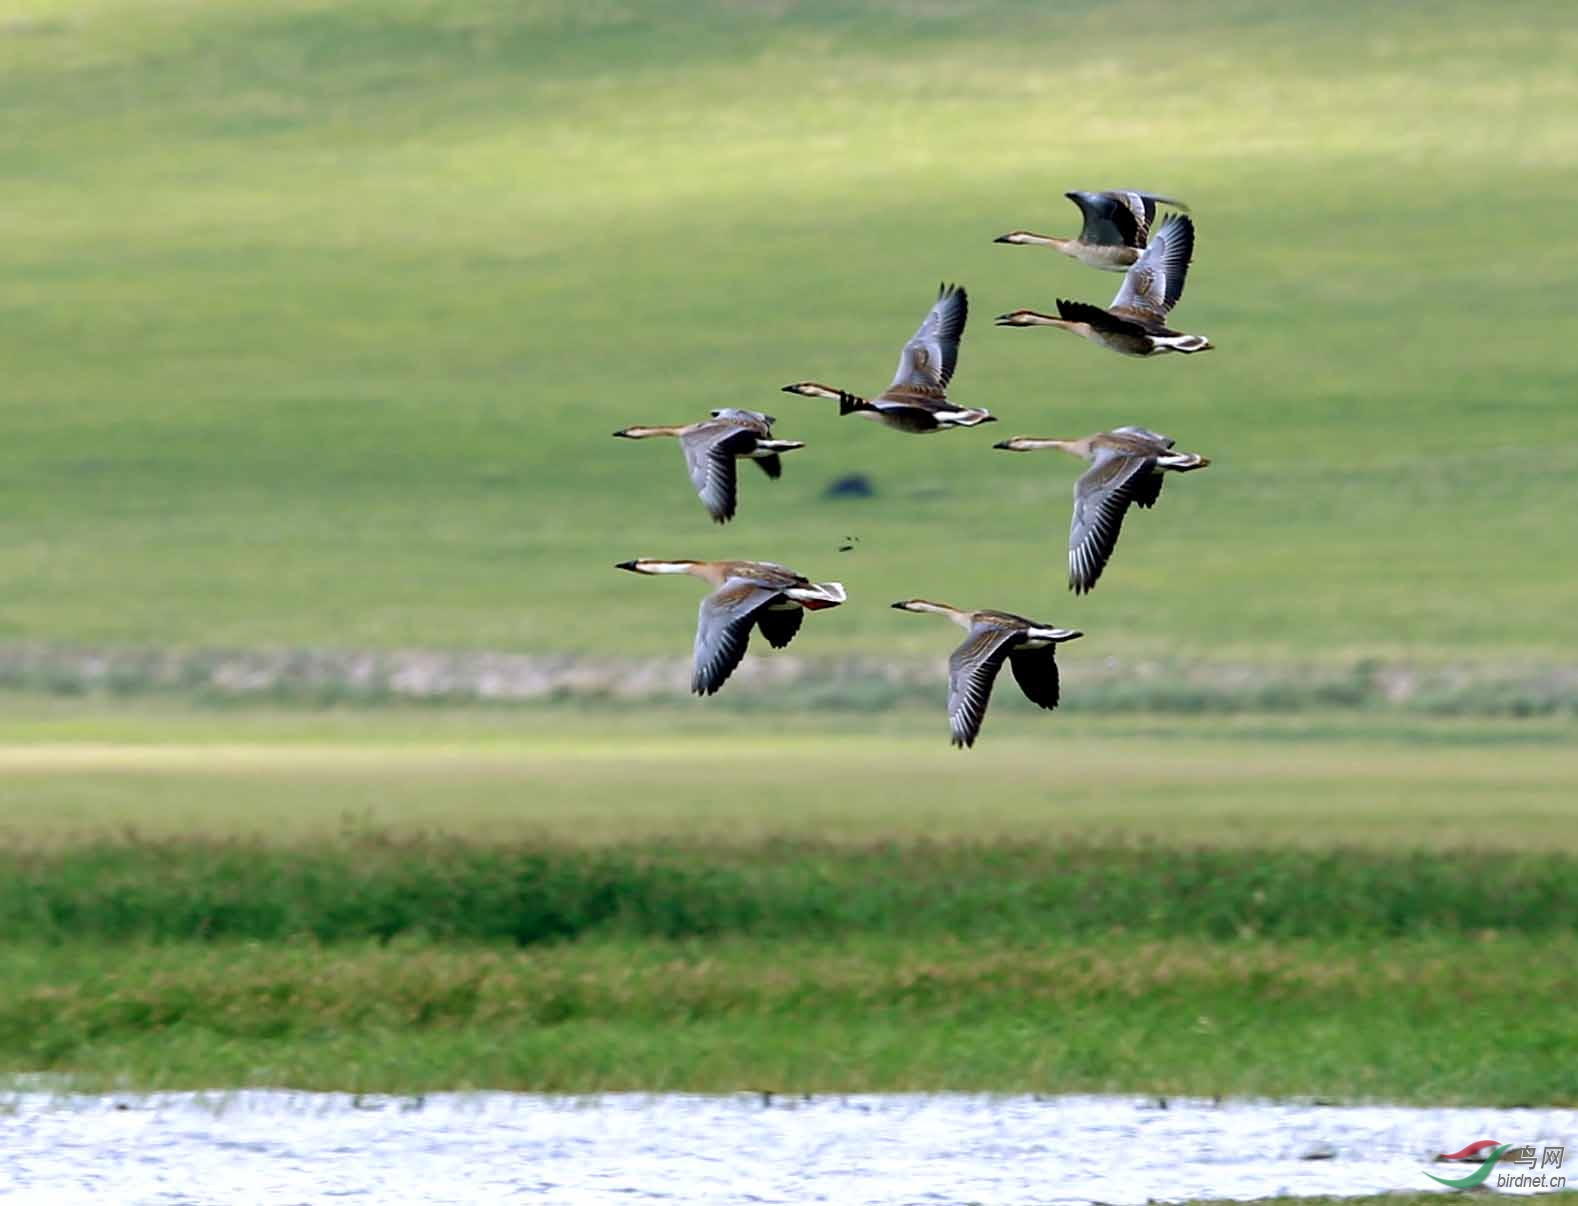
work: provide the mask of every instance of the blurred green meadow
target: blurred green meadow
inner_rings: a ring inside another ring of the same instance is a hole
[[[1578,760],[1569,719],[1457,720],[1342,714],[1273,718],[995,717],[989,758],[949,751],[934,713],[887,712],[846,733],[823,717],[776,717],[770,734],[737,717],[708,732],[691,709],[642,713],[551,708],[220,711],[163,702],[136,712],[47,699],[0,720],[0,977],[0,1071],[77,1089],[275,1085],[404,1093],[446,1088],[831,1092],[900,1090],[1087,1091],[1501,1104],[1578,1102],[1572,1062],[1562,1057],[1577,1021],[1578,822],[1570,803]]]
[[[1578,750],[1572,716],[1578,440],[1571,302],[1578,236],[1561,207],[1578,189],[1578,23],[1561,3],[1356,5],[724,2],[671,6],[483,0],[11,0],[0,21],[0,165],[8,232],[0,251],[0,877],[0,1075],[47,1073],[72,1086],[782,1090],[965,1089],[1310,1095],[1505,1104],[1573,1102]],[[934,682],[731,689],[707,702],[562,699],[511,707],[325,688],[238,699],[193,687],[210,651],[467,650],[648,660],[689,655],[698,589],[614,573],[631,556],[768,558],[849,586],[850,605],[811,618],[792,651],[804,659],[932,659]],[[1073,234],[1071,187],[1165,191],[1191,202],[1200,235],[1177,326],[1213,338],[1211,355],[1130,362],[1055,332],[994,330],[995,312],[1112,295],[1119,277],[991,238],[1014,227]],[[1000,696],[972,753],[947,748],[942,667],[953,630],[885,607],[914,595],[1022,612],[1087,631],[1067,663],[1229,666],[1236,696],[1107,680],[1051,717]],[[1063,587],[1072,459],[992,452],[1008,434],[1074,436],[1129,422],[1160,429],[1214,461],[1131,522],[1098,592],[1076,600]],[[777,390],[807,377],[868,392],[884,384],[942,278],[966,284],[973,306],[953,392],[1003,419],[985,430],[906,438]],[[769,410],[805,448],[775,484],[746,468],[736,522],[710,525],[671,446],[612,441],[627,423],[689,421],[722,404]],[[63,674],[97,649],[193,655],[191,676]],[[1446,674],[1434,704],[1395,708],[1374,669],[1398,663]],[[871,499],[824,498],[831,479],[868,474]]]
[[[46,849],[125,832],[156,841],[259,839],[305,843],[368,830],[404,838],[438,835],[491,845],[528,838],[568,847],[629,847],[677,841],[724,848],[804,841],[859,845],[889,841],[1154,842],[1176,847],[1544,852],[1578,857],[1578,815],[1572,806],[1578,754],[1571,720],[1446,720],[1337,714],[1273,718],[1079,717],[1023,712],[990,713],[982,743],[969,754],[950,749],[941,698],[932,709],[833,716],[713,716],[698,709],[424,708],[323,712],[147,706],[137,711],[56,701],[32,702],[25,715],[0,710],[0,841]]]
[[[688,584],[636,581],[609,568],[629,556],[764,557],[849,583],[852,605],[806,626],[801,653],[934,653],[944,634],[877,605],[919,594],[1078,624],[1105,655],[1417,660],[1567,657],[1578,642],[1578,567],[1562,517],[1578,499],[1573,349],[1566,316],[1578,235],[1557,201],[1578,191],[1578,30],[1564,5],[1395,4],[1286,9],[1246,3],[696,4],[680,8],[599,3],[19,0],[0,28],[0,160],[11,236],[1,248],[0,640],[170,645],[482,648],[646,654],[687,650],[696,597]],[[1072,230],[1068,187],[1159,188],[1192,203],[1200,239],[1179,323],[1219,344],[1210,356],[1130,362],[1055,332],[994,330],[991,314],[1068,295],[1106,302],[1119,281],[1043,251],[991,244],[1007,228]],[[1099,592],[1075,601],[1062,585],[1072,460],[991,452],[1010,433],[1073,435],[1130,421],[1161,429],[1215,462],[1132,523]],[[776,390],[799,378],[880,387],[943,277],[966,283],[974,301],[955,392],[1003,417],[986,430],[909,439]],[[707,523],[671,446],[615,444],[608,433],[633,421],[687,421],[722,403],[766,408],[807,445],[777,484],[745,476],[740,518],[724,530]],[[822,487],[847,471],[871,475],[875,499],[828,502]]]

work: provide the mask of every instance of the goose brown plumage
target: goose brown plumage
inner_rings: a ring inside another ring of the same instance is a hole
[[[1010,665],[1022,692],[1030,701],[1047,710],[1056,708],[1060,698],[1059,673],[1055,658],[1056,645],[1082,637],[1082,631],[1060,628],[1011,613],[992,610],[969,611],[920,598],[892,603],[894,609],[942,615],[967,630],[967,639],[950,654],[948,707],[952,745],[962,748],[973,746],[982,725],[996,677],[1005,661]]]
[[[678,439],[693,485],[713,520],[720,524],[728,522],[736,512],[736,460],[751,459],[773,480],[782,475],[780,455],[805,447],[802,442],[770,438],[775,418],[761,412],[732,408],[713,409],[709,419],[682,426],[659,425],[633,426],[612,433],[616,438],[639,439],[664,436]]]
[[[1062,328],[1116,352],[1135,357],[1149,357],[1174,352],[1188,354],[1210,350],[1215,346],[1204,336],[1181,333],[1167,326],[1165,320],[1182,294],[1193,250],[1194,228],[1191,219],[1175,214],[1159,228],[1149,246],[1127,271],[1123,284],[1109,307],[1104,308],[1088,303],[1057,299],[1058,316],[1022,308],[996,317],[994,325],[1011,327],[1050,326]]]
[[[997,420],[986,409],[958,406],[948,401],[946,389],[956,367],[959,346],[968,316],[967,290],[957,285],[942,285],[937,300],[915,334],[904,346],[895,376],[888,389],[871,399],[809,380],[782,387],[784,392],[839,401],[841,415],[857,414],[896,430],[914,434],[925,434],[953,427],[970,427]]]
[[[702,695],[713,695],[723,686],[745,655],[752,626],[758,628],[774,649],[787,646],[799,630],[805,611],[839,607],[848,598],[842,583],[815,583],[778,563],[743,560],[714,561],[637,559],[616,564],[615,568],[647,575],[684,574],[699,578],[715,588],[701,601],[693,653],[692,692]]]
[[[1209,466],[1211,460],[1198,454],[1173,451],[1174,439],[1140,427],[1128,426],[1078,439],[1016,437],[997,443],[994,448],[1013,451],[1060,450],[1087,460],[1091,467],[1076,480],[1069,540],[1069,587],[1077,594],[1093,590],[1114,550],[1124,518],[1131,503],[1147,510],[1157,502],[1167,472],[1189,472]]]
[[[993,242],[1008,244],[1048,246],[1089,266],[1108,271],[1123,271],[1139,259],[1145,248],[1158,203],[1186,211],[1189,207],[1176,199],[1134,190],[1106,190],[1102,191],[1071,191],[1064,195],[1081,210],[1083,225],[1078,237],[1067,238],[1017,230],[998,237]]]

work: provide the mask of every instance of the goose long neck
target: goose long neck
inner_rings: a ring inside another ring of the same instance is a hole
[[[1070,245],[1076,241],[1069,238],[1040,234],[1028,231],[1016,231],[1004,236],[996,241],[1017,245],[1047,246],[1068,254],[1070,253]]]
[[[803,382],[784,387],[783,391],[803,396],[824,398],[834,400],[852,399],[857,402],[864,402],[864,398],[846,391],[817,382]]]
[[[972,620],[970,614],[959,609],[946,604],[919,599],[907,601],[901,609],[919,613],[940,615],[967,629],[971,626]]]
[[[999,326],[1022,327],[1041,325],[1060,327],[1067,329],[1075,329],[1074,324],[1059,317],[1032,310],[1018,310],[997,317],[993,322]]]
[[[624,563],[620,568],[628,568],[638,573],[653,575],[665,575],[688,574],[700,577],[704,575],[705,563],[686,560],[668,561],[645,559],[639,559],[630,563]]]
[[[995,447],[1007,450],[1022,451],[1059,450],[1079,457],[1089,457],[1088,440],[1078,440],[1023,436],[1004,441]]]
[[[626,428],[613,434],[619,437],[633,439],[639,439],[664,436],[677,437],[683,434],[684,430],[683,426],[677,425],[639,425]]]

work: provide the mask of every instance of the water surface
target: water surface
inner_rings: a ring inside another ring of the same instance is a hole
[[[1282,1194],[1357,1194],[1433,1188],[1424,1171],[1459,1177],[1471,1166],[1429,1164],[1433,1156],[1485,1138],[1536,1146],[1564,1144],[1578,1185],[1578,1111],[1334,1107],[1132,1099],[890,1095],[799,1099],[626,1094],[569,1099],[521,1094],[434,1095],[413,1099],[270,1091],[99,1097],[21,1093],[0,1100],[0,1197],[30,1203],[202,1204],[415,1203],[839,1203],[1129,1203]]]

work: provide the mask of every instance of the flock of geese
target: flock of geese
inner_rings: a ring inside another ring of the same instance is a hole
[[[1165,322],[1182,295],[1193,252],[1194,225],[1185,212],[1171,214],[1152,232],[1159,204],[1187,212],[1183,203],[1156,194],[1118,190],[1065,194],[1083,213],[1082,230],[1072,239],[1015,230],[994,242],[1050,247],[1091,267],[1125,274],[1110,306],[1058,299],[1056,316],[1024,308],[996,317],[996,326],[1056,326],[1122,355],[1142,357],[1203,352],[1214,347],[1204,336],[1176,331]],[[848,598],[842,583],[818,583],[773,562],[635,559],[616,567],[643,575],[688,574],[714,588],[701,602],[694,648],[692,691],[705,696],[719,691],[742,659],[753,627],[776,649],[793,640],[806,612],[837,607]],[[1211,463],[1201,455],[1175,451],[1173,439],[1142,427],[1126,426],[1074,440],[1017,436],[993,445],[998,449],[1021,452],[1057,449],[1090,462],[1075,484],[1069,543],[1069,586],[1077,595],[1093,590],[1113,552],[1130,504],[1146,509],[1156,504],[1167,472],[1191,472]],[[1084,634],[1001,610],[965,610],[920,598],[893,603],[898,610],[945,616],[968,632],[949,660],[949,717],[953,745],[971,747],[979,734],[994,682],[1006,661],[1025,697],[1046,710],[1060,702],[1056,647]],[[837,401],[841,416],[856,414],[900,432],[922,434],[998,421],[988,410],[954,403],[947,396],[968,315],[966,289],[946,284],[918,329],[902,350],[896,375],[885,390],[871,398],[809,380],[785,386],[783,392]],[[737,506],[737,461],[752,460],[773,480],[782,474],[781,456],[804,447],[803,442],[773,438],[774,417],[757,411],[723,407],[695,424],[630,426],[613,434],[626,439],[673,437],[679,443],[692,484],[715,523],[732,520]]]

